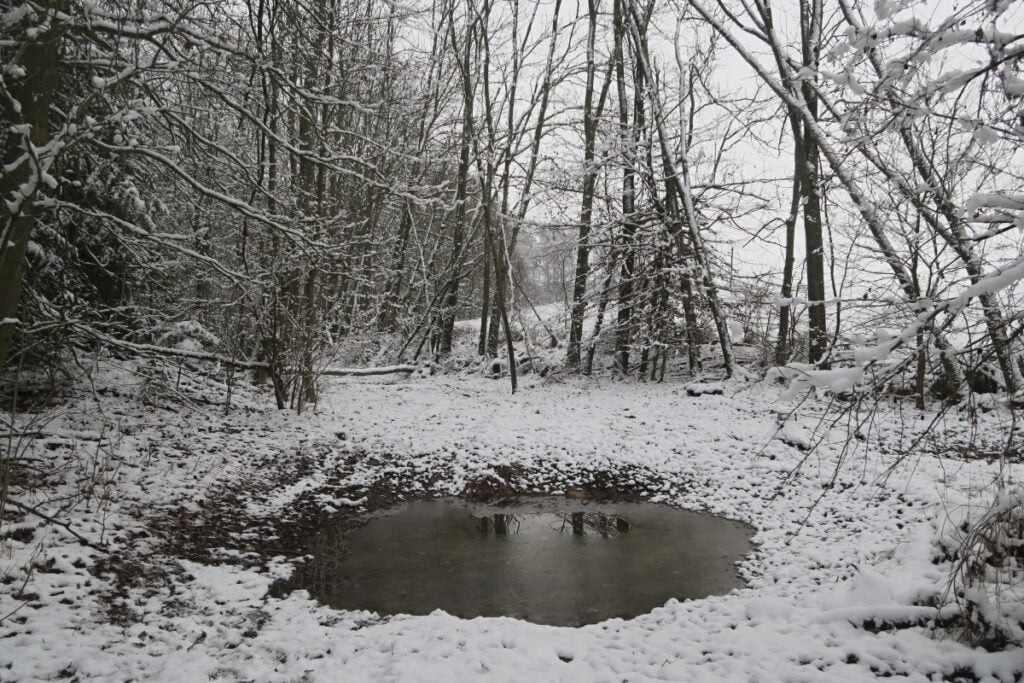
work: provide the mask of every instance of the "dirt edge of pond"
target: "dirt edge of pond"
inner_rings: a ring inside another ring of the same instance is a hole
[[[528,497],[553,496],[609,502],[646,502],[658,496],[670,498],[688,488],[648,468],[629,465],[589,468],[541,462],[530,468],[519,465],[499,465],[467,480],[460,491],[452,491],[450,483],[458,478],[444,467],[424,473],[401,467],[405,459],[351,449],[339,450],[337,444],[311,444],[295,451],[264,456],[238,475],[221,478],[198,498],[156,511],[137,511],[146,528],[137,534],[148,551],[105,557],[94,570],[108,578],[114,590],[103,596],[112,623],[128,624],[134,621],[128,601],[130,593],[152,595],[190,578],[177,559],[204,564],[231,564],[261,571],[283,559],[300,563],[310,552],[310,540],[325,525],[357,527],[373,514],[410,501],[457,495],[467,501],[503,505]],[[322,485],[304,490],[272,517],[253,512],[253,506],[271,499],[276,492],[319,474]],[[346,486],[344,482],[357,469],[379,473],[367,486]],[[286,579],[274,582],[270,594],[279,598],[292,590]],[[330,501],[360,501],[359,505],[330,505]]]

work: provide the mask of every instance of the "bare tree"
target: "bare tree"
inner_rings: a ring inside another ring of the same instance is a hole
[[[599,0],[588,0],[588,28],[586,54],[586,83],[583,95],[583,130],[584,146],[582,196],[575,270],[573,280],[573,296],[566,362],[572,369],[580,365],[583,324],[586,308],[587,285],[590,273],[590,239],[593,217],[594,198],[598,174],[595,155],[598,128],[611,81],[610,68],[600,92],[596,92],[596,43],[598,22]]]

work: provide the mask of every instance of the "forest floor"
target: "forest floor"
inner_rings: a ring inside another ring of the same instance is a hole
[[[187,372],[181,377],[140,362],[103,365],[44,412],[16,416],[22,430],[42,433],[14,454],[27,459],[12,484],[11,499],[56,518],[61,525],[7,506],[0,557],[0,680],[445,681],[850,681],[889,677],[911,680],[1019,681],[1024,675],[1024,652],[966,647],[941,625],[954,623],[955,606],[942,608],[952,565],[944,550],[970,506],[981,501],[999,465],[991,460],[1012,428],[1007,414],[952,411],[942,416],[889,402],[876,413],[850,414],[831,427],[820,425],[824,404],[782,402],[779,388],[760,384],[726,388],[725,394],[690,396],[683,384],[531,379],[513,396],[505,382],[465,376],[416,376],[400,380],[332,380],[316,408],[302,414],[274,409],[256,387],[236,388],[228,411],[224,385]],[[569,629],[504,618],[461,619],[439,611],[425,616],[386,616],[326,608],[301,591],[283,590],[317,528],[414,497],[576,492],[640,497],[741,520],[755,527],[757,548],[738,567],[748,587],[720,596],[667,604],[639,617]],[[929,424],[933,431],[913,457],[899,457]],[[794,447],[817,428],[824,440],[811,452]],[[1004,473],[1020,483],[1024,466],[1016,462]],[[1021,596],[1005,601],[1004,610],[1020,609]]]

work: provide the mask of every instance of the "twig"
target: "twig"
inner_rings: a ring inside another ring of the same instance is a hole
[[[103,544],[94,543],[77,532],[67,523],[61,521],[33,507],[9,498],[5,503],[13,505],[24,511],[39,517],[49,522],[57,525],[63,528],[84,544],[90,547],[102,550]]]

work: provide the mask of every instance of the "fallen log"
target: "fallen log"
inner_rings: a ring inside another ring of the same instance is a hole
[[[93,336],[97,337],[106,344],[141,354],[154,354],[195,360],[212,361],[242,369],[263,370],[270,370],[269,364],[263,362],[239,360],[213,353],[193,350],[159,346],[150,344],[135,343],[117,339],[104,335],[93,333]]]
[[[128,342],[103,335],[102,340],[107,344],[142,354],[155,354],[194,360],[215,362],[241,369],[260,370],[271,370],[270,365],[264,362],[239,360],[218,354],[208,352],[147,344]],[[418,368],[413,365],[403,364],[399,365],[365,368],[327,368],[316,373],[322,376],[368,376],[415,372]]]
[[[381,375],[399,373],[410,373],[415,372],[418,368],[413,365],[396,365],[394,366],[389,366],[365,368],[328,368],[318,373],[323,376],[366,376]]]

